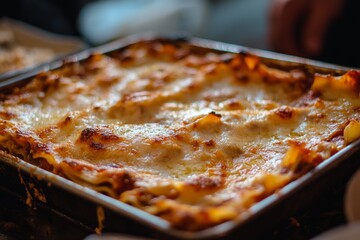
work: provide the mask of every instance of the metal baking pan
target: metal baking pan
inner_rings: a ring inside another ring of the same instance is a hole
[[[162,239],[217,239],[221,238],[236,239],[240,237],[246,239],[255,238],[261,232],[274,226],[275,224],[310,204],[316,204],[316,199],[329,188],[329,183],[340,180],[340,176],[344,175],[343,168],[353,163],[353,159],[360,148],[360,140],[352,143],[298,179],[288,184],[275,194],[271,195],[250,208],[248,216],[244,219],[237,219],[203,230],[195,232],[190,232],[172,228],[170,224],[164,220],[88,188],[84,187],[5,153],[0,153],[0,188],[14,193],[25,199],[27,204],[33,207],[39,205],[45,206],[62,215],[99,232],[116,232],[127,233]],[[310,72],[317,72],[333,74],[341,74],[350,69],[345,67],[259,50],[218,42],[195,38],[177,34],[165,36],[161,36],[150,34],[132,36],[101,46],[78,53],[47,65],[45,69],[49,70],[61,67],[63,62],[84,60],[94,51],[106,54],[126,47],[136,42],[160,39],[167,41],[186,41],[197,51],[213,51],[237,53],[246,52],[259,56],[264,63],[281,68],[303,68]],[[0,82],[0,91],[7,91],[14,87],[25,83],[39,72],[33,71],[20,76]],[[352,164],[350,168],[355,168]]]

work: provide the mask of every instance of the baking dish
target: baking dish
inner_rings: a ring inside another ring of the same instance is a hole
[[[357,150],[359,143],[356,141],[334,155],[297,180],[294,181],[287,185],[275,194],[273,194],[251,207],[248,215],[244,218],[226,222],[200,231],[192,232],[180,230],[171,227],[168,222],[158,218],[98,193],[52,174],[8,155],[3,154],[4,163],[8,166],[11,165],[14,170],[21,171],[18,174],[19,181],[25,185],[26,193],[28,196],[28,203],[35,199],[43,202],[62,212],[90,225],[96,226],[99,232],[103,226],[103,209],[111,209],[111,213],[106,210],[105,217],[105,222],[110,214],[115,212],[122,215],[114,219],[129,218],[135,220],[138,224],[131,224],[134,226],[139,224],[152,228],[153,232],[165,236],[169,236],[179,238],[198,239],[217,238],[225,235],[230,236],[236,236],[239,232],[247,236],[251,236],[251,231],[254,235],[256,231],[255,226],[262,221],[268,221],[270,215],[265,215],[276,210],[278,215],[287,214],[285,209],[290,208],[296,209],[295,204],[286,205],[287,200],[296,194],[300,195],[303,188],[318,180],[323,175],[338,165]],[[341,67],[319,63],[313,61],[281,55],[272,55],[272,53],[257,50],[242,48],[242,47],[192,38],[187,39],[176,37],[175,38],[167,37],[166,41],[187,41],[191,46],[199,51],[217,51],[238,53],[239,52],[248,52],[259,57],[268,64],[279,68],[288,69],[301,67],[310,72],[316,72],[336,74],[342,74],[348,69]],[[93,51],[108,53],[133,43],[146,40],[159,39],[158,37],[150,36],[137,36],[127,38],[109,45],[103,46],[68,57],[66,61],[80,61],[86,58]],[[56,203],[57,197],[52,197],[57,192],[65,190],[72,193],[66,198],[71,199],[77,195],[90,201],[83,202],[79,200],[73,201],[73,204],[62,204]],[[82,212],[75,211],[69,209],[74,208],[75,203],[94,205],[94,202],[104,207],[97,207],[92,211],[85,211],[89,213],[93,212],[96,219],[89,217],[85,217]],[[36,73],[28,73],[30,74],[9,80],[2,83],[3,90],[9,89],[26,81]],[[51,182],[50,186],[37,186],[33,180],[41,185],[42,181],[47,182]],[[51,69],[61,66],[62,62],[57,62],[48,67]],[[28,172],[24,176],[30,175],[32,180],[24,180],[23,171]],[[46,192],[56,188],[50,195]],[[115,230],[121,231],[121,229],[114,227]],[[278,207],[283,204],[280,211]],[[237,234],[232,235],[235,231]]]

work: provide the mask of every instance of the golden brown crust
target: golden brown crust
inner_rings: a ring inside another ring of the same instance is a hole
[[[320,163],[360,137],[360,125],[359,72],[351,71],[341,76],[311,74],[301,69],[286,71],[268,67],[257,56],[193,50],[187,43],[162,41],[158,40],[138,43],[108,55],[94,54],[81,63],[68,63],[59,69],[39,74],[25,86],[1,97],[0,106],[0,148],[38,166],[168,220],[176,228],[193,231],[210,227],[248,214],[249,208],[316,166]]]

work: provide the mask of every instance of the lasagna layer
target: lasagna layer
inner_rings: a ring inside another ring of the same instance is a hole
[[[308,171],[360,137],[360,123],[359,72],[350,71],[341,76],[312,74],[301,69],[283,70],[268,67],[257,58],[247,54],[234,54],[195,50],[185,42],[169,42],[157,40],[140,42],[106,55],[96,53],[82,62],[68,63],[56,70],[40,73],[25,85],[1,96],[0,107],[0,148],[33,164],[167,220],[176,228],[192,231],[200,230],[228,221],[245,217],[249,212],[250,207]]]

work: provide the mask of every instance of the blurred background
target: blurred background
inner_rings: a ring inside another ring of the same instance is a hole
[[[358,11],[360,7],[360,1],[356,0],[216,0],[35,0],[0,1],[0,16],[16,19],[48,31],[59,34],[76,36],[82,39],[91,46],[101,44],[127,35],[143,32],[165,32],[184,31],[194,36],[256,48],[280,52],[358,68],[360,67],[360,37],[356,29],[360,22]],[[315,45],[305,41],[304,35],[310,23],[314,28],[312,34],[322,38],[321,45],[315,55],[310,53],[304,44],[311,48]],[[294,45],[300,44],[300,51],[294,51]],[[324,20],[331,24],[323,24]],[[290,46],[291,38],[293,42],[293,46]],[[272,36],[271,42],[268,36]]]
[[[0,15],[17,19],[51,32],[81,37],[90,44],[96,45],[104,43],[116,38],[135,33],[153,31],[157,32],[184,31],[196,36],[216,40],[244,45],[263,49],[267,48],[266,41],[266,22],[267,16],[266,11],[269,0],[150,0],[102,0],[98,1],[90,0],[15,0],[11,1],[1,1],[0,6]]]

